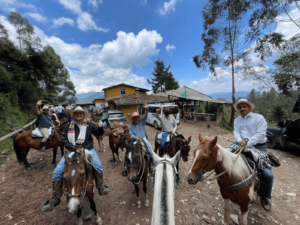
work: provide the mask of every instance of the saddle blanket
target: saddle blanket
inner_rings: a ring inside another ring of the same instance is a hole
[[[157,140],[158,144],[161,144],[162,134],[164,133],[160,133],[157,137],[158,139]],[[167,138],[166,143],[170,141],[170,135],[168,135]],[[177,136],[176,132],[175,135],[176,136]]]
[[[32,130],[32,135],[38,136],[39,137],[43,137],[43,136],[40,132],[38,128],[36,128],[33,132]],[[49,130],[49,137],[51,135],[52,127],[50,127]]]

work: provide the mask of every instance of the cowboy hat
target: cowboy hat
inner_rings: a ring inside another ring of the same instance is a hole
[[[169,107],[165,107],[161,110],[166,111],[172,112],[172,111]]]
[[[142,119],[143,115],[140,115],[136,112],[134,112],[131,116],[127,116],[128,120],[131,122],[133,122],[133,117],[139,117],[139,120]]]
[[[70,110],[69,113],[72,118],[74,118],[74,116],[73,116],[75,112],[83,112],[84,113],[84,117],[87,117],[87,113],[89,113],[81,107],[79,106],[74,109],[75,110]]]
[[[46,105],[44,105],[42,109],[42,110],[47,109],[45,110],[49,110],[49,107]]]
[[[240,99],[238,102],[233,105],[234,109],[237,111],[238,111],[237,106],[242,103],[248,104],[250,107],[250,108],[252,112],[255,108],[255,105],[247,100],[248,99]]]

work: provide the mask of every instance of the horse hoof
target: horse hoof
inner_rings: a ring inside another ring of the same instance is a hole
[[[146,201],[145,203],[145,207],[149,207],[149,201]]]
[[[119,162],[123,162],[122,161],[119,157]]]
[[[141,208],[141,203],[138,203],[137,206],[138,209]]]
[[[222,219],[222,224],[224,225],[228,225],[228,222],[226,222],[223,220]]]
[[[29,170],[31,170],[31,165],[29,165],[24,168],[28,171]]]
[[[114,163],[117,164],[117,161]]]

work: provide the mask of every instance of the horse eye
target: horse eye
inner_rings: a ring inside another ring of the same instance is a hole
[[[203,158],[203,161],[206,161],[207,159],[208,158]]]

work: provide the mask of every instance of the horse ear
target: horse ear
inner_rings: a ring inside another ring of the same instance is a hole
[[[85,150],[83,149],[80,156],[78,157],[78,161],[83,161],[85,157]]]
[[[217,141],[217,135],[211,142],[210,144],[212,147],[216,145]]]
[[[155,164],[162,160],[162,158],[160,158],[153,150],[152,155],[154,163]]]
[[[171,158],[170,162],[175,166],[176,166],[180,159],[181,155],[181,151],[178,151],[175,156]]]
[[[199,141],[202,142],[203,140],[203,138],[200,132],[199,135]]]
[[[67,151],[65,151],[64,156],[65,160],[65,164],[69,164],[71,159],[70,158],[68,155]]]
[[[189,144],[191,140],[191,135],[188,139],[188,144]]]

